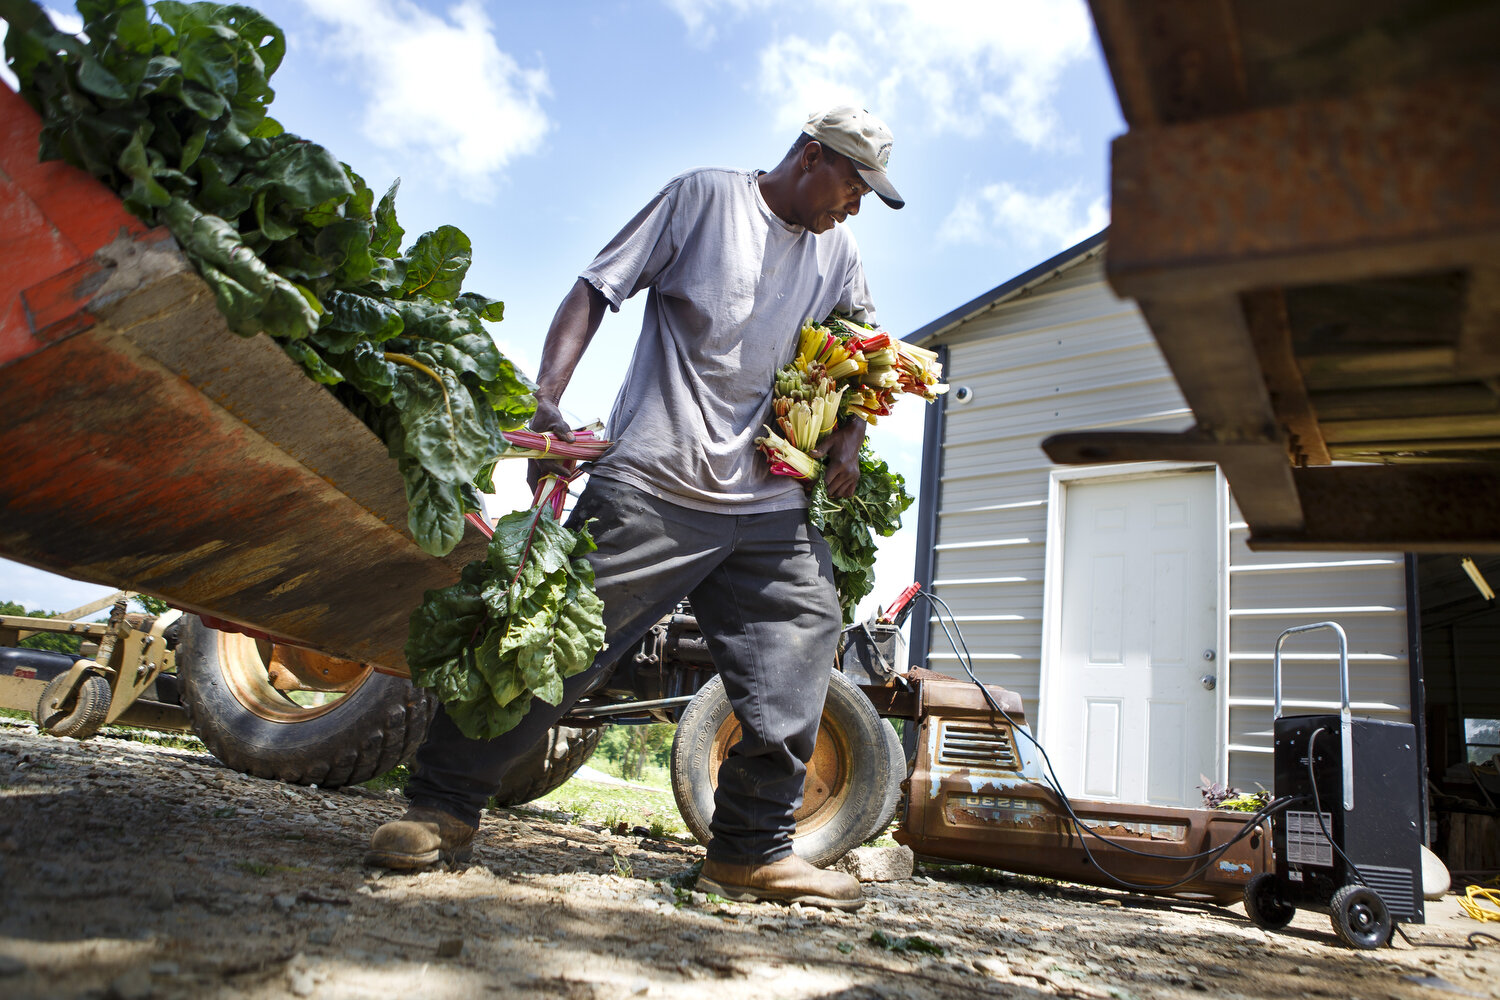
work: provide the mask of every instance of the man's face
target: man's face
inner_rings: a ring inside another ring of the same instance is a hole
[[[861,198],[872,190],[863,180],[851,160],[817,143],[811,143],[804,149],[803,164],[806,168],[798,193],[798,222],[813,233],[824,233],[860,210]]]

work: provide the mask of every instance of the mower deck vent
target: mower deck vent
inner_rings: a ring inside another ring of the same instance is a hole
[[[943,727],[938,759],[938,764],[964,768],[1015,771],[1020,767],[1009,730],[988,727],[948,724]]]

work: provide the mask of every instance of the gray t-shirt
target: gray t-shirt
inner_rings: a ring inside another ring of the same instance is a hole
[[[773,475],[753,444],[767,420],[775,372],[795,357],[802,324],[838,310],[874,325],[874,316],[856,243],[842,224],[820,235],[780,220],[758,190],[757,172],[706,168],[675,177],[604,249],[581,275],[603,293],[613,310],[639,290],[650,288],[639,341],[608,423],[614,446],[589,469],[594,474],[628,483],[662,499],[694,509],[751,513],[804,507],[807,500],[798,480]]]

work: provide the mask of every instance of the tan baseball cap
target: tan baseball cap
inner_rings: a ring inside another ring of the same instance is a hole
[[[841,105],[813,115],[801,130],[814,139],[851,159],[864,180],[887,205],[894,209],[903,208],[904,200],[888,179],[886,169],[893,143],[892,133],[882,121],[867,111],[850,105]]]

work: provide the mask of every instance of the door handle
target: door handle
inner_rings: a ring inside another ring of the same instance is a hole
[[[1205,689],[1210,691],[1215,690],[1217,682],[1216,674],[1205,674],[1199,679]]]

